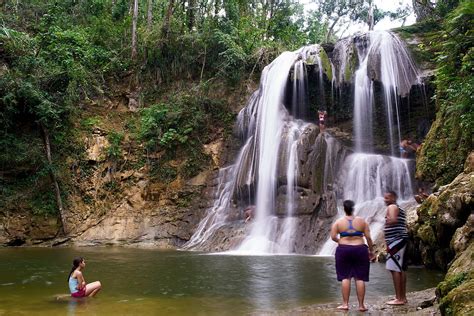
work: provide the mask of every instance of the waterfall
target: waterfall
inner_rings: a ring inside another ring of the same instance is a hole
[[[382,83],[388,131],[387,139],[389,144],[392,156],[398,153],[397,147],[401,140],[399,113],[400,98],[407,95],[413,85],[421,85],[421,80],[416,67],[407,50],[400,39],[392,33],[383,31],[368,32],[368,38],[363,40],[362,45],[357,45],[358,54],[361,64],[355,74],[354,99],[354,131],[356,142],[356,152],[371,152],[373,148],[373,123],[372,119],[373,113],[373,80],[377,79]]]
[[[416,67],[399,38],[388,32],[373,32],[341,40],[336,44],[330,60],[332,76],[330,88],[340,92],[352,82],[353,103],[354,125],[354,153],[350,155],[337,137],[331,136],[331,131],[320,132],[315,124],[307,121],[310,107],[308,87],[315,87],[308,79],[314,73],[308,73],[309,66],[316,68],[316,88],[318,101],[324,106],[324,83],[329,85],[320,55],[322,48],[317,45],[307,46],[296,51],[283,53],[263,70],[258,90],[253,93],[245,107],[239,112],[235,132],[243,143],[234,163],[219,170],[214,202],[184,249],[220,249],[216,246],[228,232],[239,232],[232,235],[235,240],[221,249],[244,254],[297,253],[315,253],[327,238],[327,230],[338,211],[336,204],[340,205],[344,199],[355,200],[355,214],[367,219],[371,226],[373,237],[377,236],[383,227],[385,207],[382,196],[387,189],[397,191],[401,201],[412,199],[411,170],[408,160],[394,157],[397,139],[401,136],[398,112],[400,98],[406,96],[413,85],[421,83]],[[392,156],[376,154],[373,126],[375,109],[380,106],[375,98],[374,81],[379,82],[382,89],[387,127],[387,140]],[[244,223],[241,211],[248,206],[254,206],[253,220]],[[319,254],[333,254],[336,244],[329,240],[323,246]],[[314,246],[316,238],[320,244]]]
[[[365,218],[370,225],[372,238],[376,239],[383,229],[385,212],[386,207],[383,200],[383,194],[388,190],[392,190],[398,193],[400,202],[413,200],[413,190],[411,182],[411,173],[407,160],[393,157],[398,152],[396,149],[401,139],[399,115],[399,102],[401,97],[408,95],[412,85],[422,84],[417,69],[405,47],[398,37],[391,33],[383,31],[371,32],[356,45],[358,57],[361,62],[354,76],[354,119],[355,153],[347,157],[339,175],[339,184],[342,189],[341,195],[343,200],[349,199],[355,202],[355,215]],[[387,122],[388,140],[392,157],[372,154],[374,141],[373,134],[374,80],[378,80],[382,83]],[[333,254],[337,245],[332,240],[328,239],[319,253],[325,255]],[[341,216],[343,211],[338,211]]]
[[[236,207],[234,199],[241,200],[247,199],[247,205],[255,203],[255,214],[248,235],[237,250],[241,252],[263,253],[274,252],[292,253],[293,234],[295,225],[294,214],[298,169],[297,162],[297,142],[307,128],[307,124],[293,116],[305,116],[307,105],[307,77],[305,60],[316,55],[317,46],[309,46],[294,52],[285,52],[264,69],[259,89],[251,97],[247,106],[240,111],[237,122],[237,133],[245,142],[234,164],[220,171],[217,197],[213,206],[207,213],[189,242],[183,247],[189,249],[197,248],[207,240],[221,227],[226,224],[228,211]],[[286,195],[288,199],[286,205],[286,213],[281,220],[276,214],[277,170],[280,154],[286,154],[288,162],[286,168]],[[287,84],[289,72],[293,66],[293,84],[292,115],[289,114],[283,103],[283,95]]]
[[[263,92],[261,96],[257,114],[257,124],[256,128],[258,141],[258,163],[257,178],[258,176],[255,218],[250,235],[242,244],[239,250],[244,251],[262,252],[265,253],[270,251],[271,243],[270,237],[272,231],[273,225],[268,225],[268,220],[275,208],[277,164],[282,132],[284,111],[282,108],[282,98],[288,75],[291,67],[297,58],[297,54],[287,52],[279,56],[269,67],[265,69],[262,75],[262,84]]]
[[[373,147],[372,117],[373,115],[373,84],[367,73],[367,68],[369,57],[368,53],[364,56],[359,52],[359,58],[362,62],[359,68],[355,73],[354,86],[354,125],[355,147],[356,152],[370,151]]]
[[[287,179],[286,195],[287,199],[286,204],[286,216],[284,220],[282,232],[278,241],[277,242],[281,247],[279,252],[284,253],[289,253],[293,252],[293,245],[296,221],[294,216],[295,206],[295,198],[297,178],[298,171],[297,142],[302,131],[301,127],[293,123],[288,135],[288,140],[286,150],[288,158]]]
[[[406,96],[409,92],[412,85],[417,84],[421,84],[421,80],[416,67],[409,54],[402,42],[398,37],[388,32],[378,32],[373,35],[375,44],[379,45],[381,59],[380,72],[380,78],[384,88],[384,93],[387,115],[388,119],[390,147],[393,155],[398,152],[397,148],[401,140],[399,113],[399,106],[400,96]],[[396,118],[397,135],[394,135],[394,120],[393,115],[394,111]]]

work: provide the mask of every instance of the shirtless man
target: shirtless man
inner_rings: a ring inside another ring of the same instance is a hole
[[[406,223],[406,212],[396,204],[397,199],[397,195],[394,191],[389,191],[384,194],[384,201],[387,206],[386,217],[386,221],[384,231],[388,257],[385,268],[391,272],[395,290],[396,298],[388,302],[389,305],[403,305],[407,303],[406,292],[406,273],[407,267],[405,257],[405,252],[408,239],[408,235]]]

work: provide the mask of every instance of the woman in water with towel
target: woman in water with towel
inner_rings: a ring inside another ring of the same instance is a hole
[[[365,282],[369,281],[370,260],[374,260],[373,247],[373,243],[370,236],[369,225],[364,219],[353,215],[354,207],[354,202],[350,200],[345,200],[343,204],[345,216],[339,219],[332,225],[331,232],[331,239],[339,244],[335,252],[337,280],[342,282],[342,288],[343,304],[337,307],[340,310],[349,310],[349,300],[351,283],[351,279],[355,278],[356,289],[359,305],[359,311],[366,311],[367,309],[364,304],[365,290]]]

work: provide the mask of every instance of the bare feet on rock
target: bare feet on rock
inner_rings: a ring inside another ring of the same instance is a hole
[[[360,312],[364,312],[368,310],[368,308],[367,308],[363,305],[364,306],[359,306],[359,310]]]
[[[387,302],[386,303],[386,304],[391,305],[404,305],[408,302],[406,300],[402,300],[394,299],[395,300],[391,300]]]

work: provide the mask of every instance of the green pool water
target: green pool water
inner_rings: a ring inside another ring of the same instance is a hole
[[[190,252],[110,247],[100,248],[0,248],[0,315],[238,315],[288,309],[293,307],[340,300],[340,285],[335,279],[334,258],[306,256],[249,256],[215,255]],[[87,282],[101,280],[103,289],[96,298],[73,301],[68,298],[56,299],[68,293],[67,276],[74,256],[85,256],[87,264],[84,274]],[[390,277],[383,264],[373,263],[371,267],[370,281],[367,288],[367,297],[393,294],[393,289]],[[410,268],[408,276],[408,291],[414,291],[434,286],[444,277],[440,272],[419,268]]]

